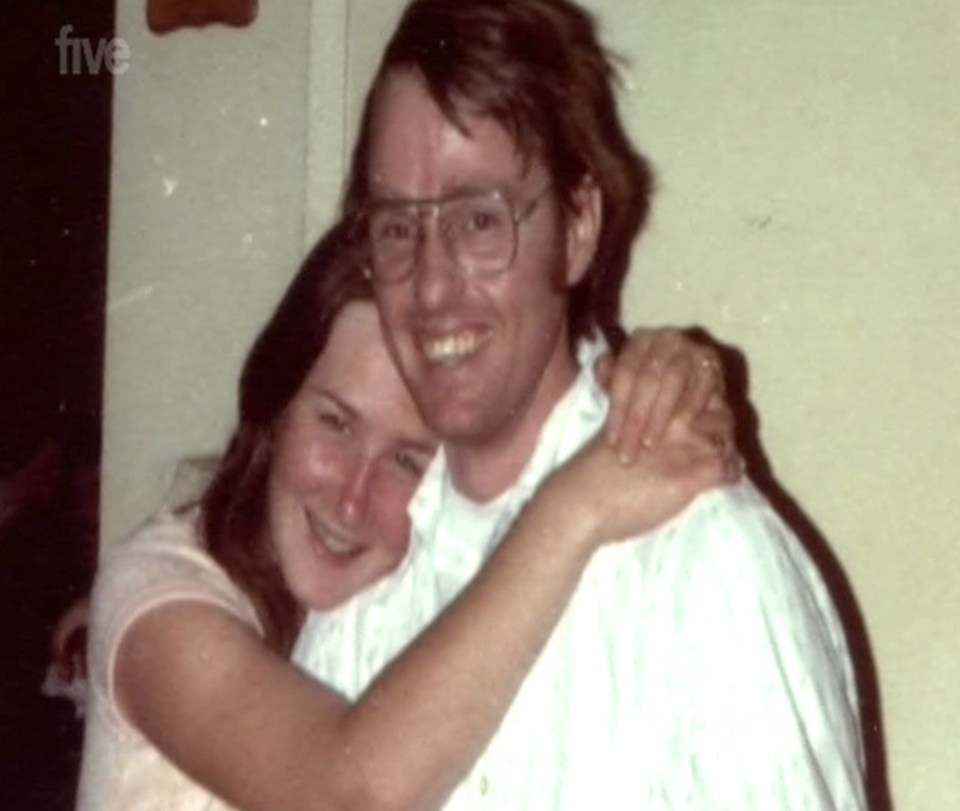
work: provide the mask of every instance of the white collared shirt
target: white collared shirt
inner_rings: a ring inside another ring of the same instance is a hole
[[[450,811],[487,808],[502,811],[581,811],[588,808],[670,811],[865,809],[862,752],[854,677],[840,623],[820,577],[794,536],[749,482],[703,494],[681,514],[639,541],[605,547],[594,555],[569,606],[486,752],[445,806]],[[544,477],[584,444],[603,425],[607,404],[588,364],[545,424],[536,450],[514,487],[488,504],[476,505],[454,490],[443,452],[434,460],[409,508],[414,528],[411,550],[398,572],[334,612],[309,616],[294,653],[295,662],[353,698],[474,576]],[[581,347],[581,363],[596,355],[597,345]]]

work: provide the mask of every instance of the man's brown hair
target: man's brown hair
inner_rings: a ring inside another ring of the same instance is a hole
[[[574,207],[574,194],[585,179],[592,177],[602,196],[603,219],[595,256],[582,281],[571,291],[568,313],[571,341],[599,326],[614,344],[621,342],[620,300],[633,242],[647,218],[653,184],[652,173],[645,159],[634,149],[619,118],[614,89],[616,77],[612,58],[599,43],[593,16],[568,0],[415,0],[405,10],[389,43],[367,98],[351,166],[344,207],[347,214],[362,207],[369,192],[367,169],[373,110],[379,88],[391,70],[412,70],[421,77],[432,98],[452,123],[465,132],[462,111],[492,116],[513,138],[524,159],[542,158],[563,208],[569,212]]]

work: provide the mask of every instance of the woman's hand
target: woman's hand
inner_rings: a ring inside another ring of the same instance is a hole
[[[597,364],[598,379],[607,388],[610,398],[610,410],[605,431],[607,440],[624,462],[633,462],[644,448],[652,448],[660,442],[672,420],[678,418],[688,422],[699,435],[714,447],[714,453],[729,463],[735,455],[734,420],[725,398],[724,372],[718,352],[711,346],[693,341],[674,329],[638,330],[632,333],[616,358],[604,357]]]
[[[682,510],[700,493],[712,487],[738,480],[740,473],[740,460],[718,454],[716,447],[684,420],[678,418],[671,421],[661,443],[640,455],[633,463],[624,463],[613,448],[601,437],[596,438],[550,478],[544,488],[549,488],[550,509],[554,510],[556,525],[567,527],[570,537],[581,537],[594,546],[640,535],[653,529]]]

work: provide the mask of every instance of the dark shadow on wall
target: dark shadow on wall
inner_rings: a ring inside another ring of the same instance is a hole
[[[770,463],[760,443],[759,418],[749,399],[749,367],[744,355],[736,348],[721,344],[700,328],[686,331],[692,338],[713,345],[721,354],[726,375],[728,395],[737,423],[736,439],[747,466],[748,474],[802,541],[819,568],[835,601],[846,632],[856,670],[865,742],[868,807],[873,811],[892,811],[893,807],[888,781],[886,748],[878,676],[865,621],[848,578],[820,530],[795,501],[776,480]]]
[[[114,4],[111,0],[88,0],[84,2],[14,0],[9,9],[4,55],[3,134],[0,157],[4,195],[0,281],[0,553],[0,647],[4,659],[0,679],[0,809],[59,811],[73,808],[82,729],[69,701],[41,696],[52,626],[67,604],[88,590],[96,553],[112,79],[102,63],[95,71],[83,57],[83,39],[94,50],[113,36]],[[58,48],[56,41],[66,25],[73,44]]]

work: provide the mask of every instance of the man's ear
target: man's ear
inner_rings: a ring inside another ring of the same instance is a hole
[[[603,215],[602,194],[592,175],[586,174],[574,192],[572,200],[573,208],[567,215],[566,230],[567,271],[566,276],[566,285],[572,287],[582,280],[596,253]]]

